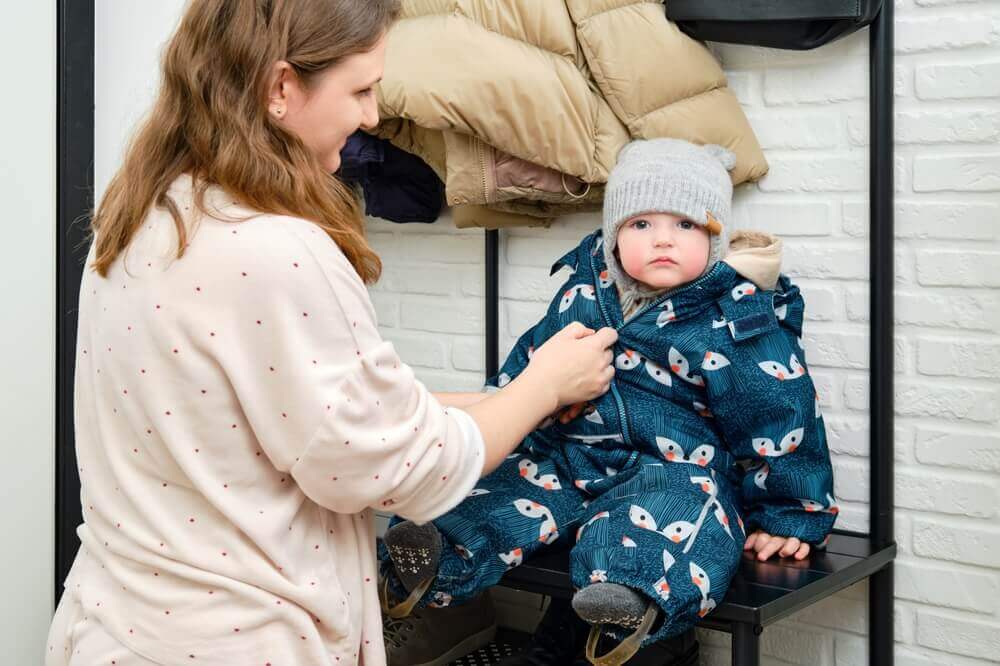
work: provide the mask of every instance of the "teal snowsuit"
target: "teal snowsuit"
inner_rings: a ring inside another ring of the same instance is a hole
[[[434,522],[447,541],[436,581],[423,601],[439,605],[466,600],[499,581],[505,571],[552,543],[571,542],[571,578],[576,587],[606,581],[627,585],[651,597],[664,611],[665,621],[646,642],[678,634],[694,624],[721,601],[739,561],[746,532],[757,529],[819,545],[831,531],[838,510],[832,494],[832,473],[822,416],[800,342],[804,303],[798,289],[783,275],[774,291],[760,290],[722,261],[697,280],[664,294],[624,322],[615,287],[607,280],[599,230],[553,265],[553,273],[564,265],[573,270],[541,321],[521,336],[490,386],[504,386],[525,368],[533,351],[573,320],[596,330],[607,325],[619,331],[614,351],[616,372],[610,389],[570,423],[549,422],[530,434],[497,470],[483,478],[467,499]]]

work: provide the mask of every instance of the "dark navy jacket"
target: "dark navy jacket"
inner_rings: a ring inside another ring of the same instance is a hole
[[[520,338],[498,374],[487,384],[502,387],[526,367],[532,351],[574,319],[596,330],[608,325],[620,334],[614,350],[616,371],[610,391],[592,403],[594,408],[567,424],[551,423],[530,439],[547,443],[572,459],[575,447],[584,444],[621,455],[622,448],[631,452],[618,477],[627,477],[628,468],[656,462],[687,462],[716,470],[717,476],[741,490],[745,527],[815,543],[822,542],[831,530],[838,510],[832,494],[832,471],[817,394],[808,372],[800,337],[804,304],[798,288],[782,275],[774,291],[760,290],[722,261],[697,280],[662,295],[624,323],[616,288],[606,278],[600,230],[588,236],[553,266],[552,273],[565,265],[573,271],[549,306],[546,316]],[[577,480],[577,485],[593,493],[614,485],[615,479]]]
[[[370,135],[360,130],[350,136],[341,152],[341,165],[338,175],[347,183],[356,183],[361,186],[366,206],[365,214],[399,223],[432,223],[439,217],[444,203],[444,185],[433,170],[417,156],[397,148],[388,141]]]

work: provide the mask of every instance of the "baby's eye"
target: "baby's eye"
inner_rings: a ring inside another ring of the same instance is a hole
[[[649,227],[649,222],[643,219],[639,219],[641,220],[636,220],[631,223],[631,226],[636,229],[641,230],[645,229]]]
[[[358,92],[357,94],[363,97],[367,97],[369,95],[373,92],[373,88],[370,88],[370,87]]]
[[[685,230],[690,230],[694,228],[694,223],[689,220],[681,220],[677,223],[679,228]]]

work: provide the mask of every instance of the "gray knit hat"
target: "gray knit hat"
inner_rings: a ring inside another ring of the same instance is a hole
[[[706,273],[721,259],[726,246],[726,228],[730,215],[733,187],[728,171],[735,166],[735,154],[720,145],[698,145],[682,140],[666,138],[632,141],[620,151],[617,162],[610,174],[605,192],[603,212],[603,247],[610,276],[621,289],[631,291],[638,288],[636,281],[624,272],[614,254],[619,227],[627,220],[643,213],[668,213],[682,216],[707,227],[712,235]]]

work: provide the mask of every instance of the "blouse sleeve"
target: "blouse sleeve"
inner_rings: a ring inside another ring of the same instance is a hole
[[[380,338],[367,289],[337,245],[314,225],[298,219],[264,216],[241,225],[240,233],[248,236],[246,252],[254,258],[253,271],[228,271],[226,279],[238,282],[228,307],[235,315],[246,318],[247,334],[236,337],[220,360],[262,450],[279,470],[289,472],[304,493],[315,502],[338,513],[356,513],[368,507],[386,509],[419,522],[430,520],[454,507],[469,493],[481,475],[484,460],[483,439],[471,416],[454,408],[445,409],[398,356],[392,344]]]

